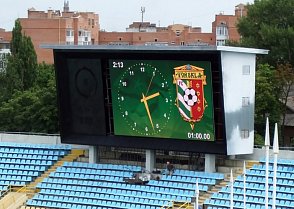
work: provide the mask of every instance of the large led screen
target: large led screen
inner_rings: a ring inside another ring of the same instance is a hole
[[[113,116],[114,126],[114,134],[124,136],[133,136],[166,138],[185,140],[215,141],[213,110],[211,63],[207,61],[186,61],[164,60],[109,60],[112,95]]]

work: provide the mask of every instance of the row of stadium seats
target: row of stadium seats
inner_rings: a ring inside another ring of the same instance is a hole
[[[253,169],[255,168],[248,170],[246,174],[247,176],[251,175],[249,176],[265,176],[265,170]],[[294,172],[289,171],[285,172],[278,171],[277,173],[277,177],[279,178],[283,178],[294,179]],[[273,172],[269,172],[269,176],[270,178],[273,177]]]
[[[175,170],[176,175],[168,176],[163,174],[161,180],[150,180],[141,185],[126,183],[124,177],[131,178],[135,174],[142,173],[142,168],[138,166],[132,166],[109,164],[94,164],[75,162],[66,162],[47,178],[36,186],[40,190],[39,194],[34,196],[27,204],[30,206],[43,206],[63,208],[75,208],[80,207],[84,208],[90,206],[96,208],[148,208],[152,209],[159,208],[173,200],[185,202],[191,202],[194,195],[195,197],[196,179],[195,175],[199,181],[199,189],[202,191],[208,191],[208,186],[225,176],[218,174],[213,175],[209,173],[180,170]],[[203,175],[203,179],[199,177]],[[191,182],[184,182],[189,180]]]
[[[69,202],[68,203],[62,202],[53,201],[33,200],[29,200],[27,204],[30,205],[38,205],[42,207],[54,208],[65,209],[73,209],[71,208],[80,209],[119,209],[117,208],[126,209],[139,209],[137,208],[144,209],[157,209],[160,207],[156,206],[153,206],[141,204],[128,203],[115,201],[110,201],[102,200],[104,201],[94,200],[93,202],[87,203],[82,202],[82,204],[78,204]]]
[[[78,169],[79,168],[84,168],[99,169],[110,170],[114,170],[127,171],[138,172],[142,171],[142,167],[141,166],[127,165],[106,164],[95,164],[91,163],[73,162],[65,162],[63,165],[64,168],[70,167]]]
[[[277,167],[277,171],[280,172],[289,172],[293,173],[294,171],[294,166],[284,165],[278,165]],[[252,168],[252,169],[265,171],[266,166],[264,164],[262,165],[254,165]],[[269,168],[269,170],[273,171],[273,166],[270,165]]]
[[[0,158],[19,159],[27,159],[44,160],[58,160],[58,156],[60,155],[52,155],[36,154],[27,154],[11,153],[0,153]]]
[[[86,169],[67,167],[58,167],[56,171],[54,172],[55,174],[59,173],[59,175],[65,174],[63,175],[72,174],[77,174],[77,175],[81,174],[94,175],[104,175],[115,176],[124,177],[128,177],[133,175],[133,171],[123,171],[115,170],[97,169]]]
[[[0,185],[3,186],[13,185],[14,186],[23,186],[31,182],[57,161],[61,157],[70,152],[71,146],[65,145],[46,145],[26,144],[16,143],[0,142]]]
[[[294,160],[290,161],[290,160],[283,161],[282,159],[277,162],[283,165],[278,164],[279,171],[277,172],[276,201],[277,208],[288,208],[286,209],[294,208],[294,182],[292,177],[294,166]],[[262,164],[260,165],[255,165],[248,171],[246,171],[246,204],[249,204],[245,207],[258,209],[264,207],[265,199],[265,173],[264,168],[266,167]],[[217,207],[218,208],[229,208],[230,200],[230,187],[226,186],[221,189],[218,193],[214,193],[211,197],[212,198],[205,201],[205,205],[209,208]],[[234,195],[233,198],[234,204],[234,208],[243,208],[244,194],[244,176],[242,175],[236,178],[233,185],[234,189],[233,190]],[[269,173],[271,177],[269,179],[269,203],[273,202],[272,201],[273,181],[272,176],[273,170],[273,166],[269,166]]]
[[[278,198],[285,199],[294,199],[294,190],[292,186],[292,188],[288,187],[286,190],[278,191],[276,193]],[[265,197],[265,191],[264,187],[263,189],[256,190],[258,189],[250,189],[246,188],[246,195],[250,196]],[[244,192],[243,187],[241,188],[234,187],[234,191],[233,189],[234,194],[242,194],[242,196]],[[220,192],[221,193],[230,193],[230,188],[228,187],[223,187]],[[271,196],[272,195],[273,187],[269,187],[269,196]],[[217,194],[216,192],[215,194]]]
[[[279,185],[294,186],[294,181],[293,179],[289,179],[285,177],[277,176],[277,180],[276,184]],[[250,182],[254,183],[265,184],[265,177],[261,176],[248,176],[250,175],[246,176],[246,182]],[[236,182],[240,181],[243,182],[243,178],[242,176],[238,176],[236,180]],[[273,184],[273,178],[268,178],[268,180],[269,184]]]
[[[177,182],[188,183],[194,183],[194,185],[197,179],[198,181],[198,183],[210,185],[214,185],[218,182],[217,181],[216,179],[212,179],[203,177],[197,177],[199,178],[187,176],[168,175],[163,175],[161,179],[162,180]]]
[[[190,177],[205,178],[220,180],[223,180],[224,178],[224,174],[222,173],[211,173],[195,171],[185,170],[180,169],[176,169],[174,173],[172,174],[175,175]]]

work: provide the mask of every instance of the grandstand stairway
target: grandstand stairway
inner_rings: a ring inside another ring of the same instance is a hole
[[[26,186],[25,186],[23,190],[20,190],[20,192],[25,192],[28,196],[29,198],[33,197],[33,196],[38,190],[36,189],[36,185],[41,182],[42,182],[44,178],[47,178],[50,174],[51,172],[55,172],[58,167],[62,166],[64,162],[72,162],[76,160],[81,156],[84,154],[84,150],[73,149],[68,155],[66,155],[54,164],[46,171],[32,182]]]

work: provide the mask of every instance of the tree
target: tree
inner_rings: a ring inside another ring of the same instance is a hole
[[[277,81],[276,73],[274,68],[267,64],[261,64],[257,66],[256,77],[256,83],[255,106],[255,128],[258,135],[264,135],[266,117],[270,115],[271,124],[279,123],[280,119],[281,111],[281,104],[279,98],[280,97],[279,92],[279,87],[280,86],[276,85]]]
[[[241,46],[260,48],[269,49],[269,55],[260,57],[262,63],[268,63],[273,66],[277,66],[277,64],[284,64],[289,63],[294,67],[294,17],[293,13],[294,9],[294,1],[284,0],[255,0],[254,4],[246,6],[248,9],[247,16],[242,17],[239,21],[237,25],[238,31],[242,37],[241,42]]]
[[[52,65],[47,65],[43,63],[38,65],[37,61],[37,57],[30,37],[22,34],[22,30],[20,22],[16,19],[15,23],[15,27],[13,28],[11,46],[11,54],[8,58],[8,61],[6,71],[0,73],[0,130],[5,131],[39,132],[48,133],[58,133],[58,124],[55,79],[54,69]]]
[[[289,64],[279,64],[275,72],[275,77],[277,88],[279,91],[279,100],[281,103],[281,112],[282,116],[281,125],[281,134],[283,140],[284,138],[284,128],[287,110],[287,104],[290,92],[293,89],[291,89],[294,83],[294,71],[293,67]],[[283,144],[284,146],[284,141]]]
[[[4,78],[5,82],[6,90],[5,94],[6,98],[12,95],[14,90],[24,91],[28,89],[34,85],[35,77],[36,77],[37,59],[36,53],[30,37],[23,35],[21,31],[22,29],[19,20],[15,20],[15,25],[12,32],[11,49],[11,56],[9,56],[6,70]]]
[[[27,90],[23,91],[18,90],[14,92],[10,99],[3,103],[0,107],[0,130],[9,131],[31,132],[54,133],[58,132],[57,102],[56,96],[55,77],[54,70],[52,65],[40,64],[37,69],[37,75],[34,86]]]

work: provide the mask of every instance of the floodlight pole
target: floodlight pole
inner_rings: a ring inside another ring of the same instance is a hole
[[[199,196],[199,192],[198,179],[196,179],[196,183],[195,196],[196,196],[195,200],[194,209],[198,209],[199,207],[199,200],[198,202]]]
[[[269,149],[270,145],[269,128],[269,120],[267,116],[266,120],[266,124],[265,139],[265,209],[268,209],[268,200],[269,186],[268,182],[269,178]]]
[[[230,181],[230,209],[233,209],[233,203],[234,205],[233,200],[233,185],[234,181],[233,180],[233,175],[232,170],[231,168]]]
[[[243,203],[244,207],[242,208],[246,209],[246,163],[244,160],[243,169]]]
[[[272,209],[276,209],[276,190],[277,174],[277,164],[279,149],[278,132],[277,123],[275,123],[274,141],[273,144],[274,161],[273,170],[273,186],[272,203]]]

